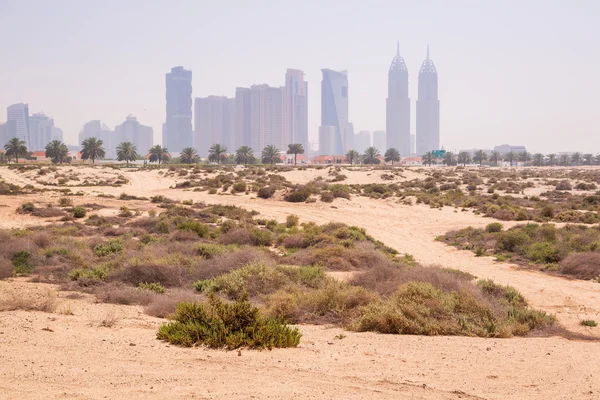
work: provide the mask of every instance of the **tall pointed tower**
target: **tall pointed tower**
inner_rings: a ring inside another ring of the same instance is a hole
[[[398,41],[396,55],[393,59],[388,72],[388,95],[386,103],[386,142],[387,148],[395,148],[402,156],[406,157],[410,155],[410,101],[408,91],[408,72],[404,59],[400,56],[399,45]],[[379,149],[382,153],[387,149]]]
[[[420,69],[418,80],[418,96],[416,110],[417,121],[416,122],[416,146],[417,154],[422,155],[430,151],[440,149],[439,117],[438,80],[438,75],[434,64],[429,55],[429,46],[427,46],[427,56]]]

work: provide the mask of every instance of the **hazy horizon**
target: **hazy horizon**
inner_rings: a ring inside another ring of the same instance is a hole
[[[220,96],[234,97],[235,88],[264,83],[283,87],[286,68],[302,69],[307,75],[309,101],[309,141],[316,142],[320,120],[320,69],[348,70],[350,120],[357,131],[385,130],[385,102],[387,94],[387,72],[400,40],[400,52],[408,67],[411,103],[411,131],[414,135],[418,72],[429,44],[439,77],[441,145],[447,149],[488,148],[505,143],[527,146],[529,151],[545,153],[563,151],[600,152],[600,130],[597,122],[600,58],[597,50],[599,3],[594,1],[565,2],[550,0],[490,2],[462,1],[401,1],[255,2],[228,1],[214,2],[191,1],[78,1],[0,0],[0,33],[4,44],[0,69],[0,122],[6,121],[6,106],[21,102],[29,104],[30,113],[45,112],[64,133],[66,142],[73,145],[84,122],[100,119],[112,129],[131,113],[143,124],[153,127],[155,142],[161,142],[161,127],[165,119],[165,74],[179,64],[193,71],[193,97]]]

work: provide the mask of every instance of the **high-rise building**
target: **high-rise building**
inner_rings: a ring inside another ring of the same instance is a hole
[[[110,159],[115,158],[114,149],[118,144],[118,143],[113,144],[113,133],[108,126],[103,123],[99,120],[94,120],[86,123],[83,127],[79,134],[79,148],[81,148],[81,143],[86,139],[93,137],[97,138],[98,140],[102,140],[105,151],[105,158]]]
[[[27,104],[20,103],[12,105],[7,108],[7,121],[14,121],[15,127],[15,136],[26,143],[28,150],[31,146],[30,140],[29,121],[29,110]]]
[[[186,70],[181,66],[171,68],[171,72],[166,74],[166,125],[163,131],[163,146],[172,152],[180,152],[183,148],[192,146],[193,139],[192,128],[192,71]]]
[[[251,146],[251,92],[249,88],[236,87],[235,108],[234,117],[235,121],[234,126],[234,138],[235,136],[234,144],[236,148],[244,145]]]
[[[284,105],[285,97],[285,88],[277,88],[264,85],[253,85],[250,89],[250,121],[251,141],[250,146],[256,153],[260,153],[265,146],[270,145],[274,145],[280,150],[284,148],[283,134],[284,134],[285,109]]]
[[[346,133],[348,129],[348,80],[346,71],[335,71],[328,69],[322,69],[323,76],[321,86],[321,128],[334,127],[333,147],[332,151],[327,151],[322,147],[320,153],[340,155],[345,153],[344,150],[349,147],[345,140],[347,137]],[[332,131],[329,129],[323,129],[319,132],[327,132],[328,136]]]
[[[286,73],[285,94],[285,123],[282,149],[286,149],[289,144],[296,143],[301,143],[307,153],[308,151],[308,84],[304,79],[304,75],[303,71],[294,69],[288,69]]]
[[[0,150],[4,150],[4,145],[11,139],[15,137],[16,137],[16,121],[12,120],[14,121],[9,121],[3,124],[0,124]]]
[[[55,127],[52,128],[51,137],[51,141],[57,140],[63,142],[64,142],[64,137],[62,129]]]
[[[386,131],[387,137],[386,143],[388,148],[395,148],[403,156],[410,156],[410,103],[408,87],[408,71],[404,60],[400,55],[398,42],[397,49],[397,54],[393,59],[388,72],[388,95],[386,103]]]
[[[433,62],[429,56],[429,45],[427,48],[427,56],[420,69],[418,80],[418,97],[416,109],[417,120],[416,123],[416,149],[418,155],[422,155],[430,151],[440,149],[439,116],[438,81],[438,75]]]
[[[367,148],[371,146],[371,135],[369,131],[360,131],[355,135],[354,142],[354,149],[360,153],[362,154]]]
[[[390,147],[387,147],[386,142],[386,132],[384,131],[374,131],[373,134],[372,139],[372,143],[373,147],[377,148],[381,153],[383,153]]]
[[[41,113],[36,113],[29,117],[29,131],[30,145],[27,150],[34,151],[44,151],[46,146],[52,139],[52,133],[54,126],[54,120]]]
[[[235,116],[234,112],[235,106],[235,99],[228,98],[223,96],[211,96],[204,98],[195,98],[195,121],[194,146],[199,152],[202,157],[207,157],[210,146],[217,143],[225,146],[229,152],[235,151],[235,141],[234,134]]]
[[[135,116],[129,115],[123,123],[116,126],[112,135],[110,146],[110,157],[109,154],[107,145],[105,143],[105,149],[107,152],[107,158],[116,158],[116,147],[123,142],[130,142],[134,144],[138,153],[143,156],[146,155],[154,144],[153,131],[152,127],[141,125]]]
[[[335,126],[321,126],[319,129],[319,155],[331,155],[336,154],[336,142],[337,132]]]

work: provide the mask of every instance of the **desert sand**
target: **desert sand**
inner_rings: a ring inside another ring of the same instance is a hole
[[[0,282],[0,294],[13,290],[32,294],[49,290],[56,292],[58,307],[54,313],[10,311],[0,313],[0,391],[1,398],[225,398],[378,398],[437,399],[441,398],[544,399],[600,398],[600,365],[597,361],[600,350],[599,342],[570,340],[561,337],[497,339],[403,336],[356,333],[318,326],[299,326],[304,336],[299,348],[259,352],[253,351],[232,352],[177,348],[155,340],[155,331],[162,320],[144,315],[139,307],[96,304],[91,298],[67,299],[69,294],[49,285],[31,283],[20,280]],[[465,270],[479,277],[514,286],[526,297],[532,306],[555,314],[561,324],[571,331],[600,337],[593,329],[579,326],[581,319],[600,319],[600,285],[592,282],[573,280],[532,271],[455,249],[435,241],[435,237],[453,229],[486,226],[491,219],[447,207],[440,210],[421,205],[405,206],[393,199],[381,200],[353,197],[351,201],[338,199],[333,203],[295,203],[258,199],[251,195],[217,195],[170,188],[182,178],[165,177],[154,171],[123,172],[130,182],[122,187],[76,187],[86,195],[73,198],[76,203],[99,203],[109,207],[102,212],[117,212],[123,201],[96,197],[100,193],[116,195],[123,193],[148,197],[160,194],[175,199],[201,201],[211,204],[233,204],[260,212],[261,216],[283,220],[287,214],[297,214],[301,220],[322,223],[337,221],[366,228],[369,234],[401,252],[412,254],[418,262]],[[14,209],[24,201],[56,202],[60,194],[46,193],[41,195],[0,198],[0,228],[40,225],[40,218],[14,214]],[[11,184],[42,186],[33,179],[6,168],[0,168],[0,177]],[[327,170],[310,170],[282,173],[290,182],[301,183],[327,174]],[[381,172],[342,171],[349,179],[343,183],[367,183]],[[108,312],[117,315],[117,321],[111,329],[99,325]],[[132,209],[147,210],[155,206],[145,202],[127,201],[126,205]],[[414,179],[419,173],[405,170],[401,179]],[[70,306],[74,315],[64,315],[60,310]],[[82,168],[81,174],[93,173],[93,168]]]

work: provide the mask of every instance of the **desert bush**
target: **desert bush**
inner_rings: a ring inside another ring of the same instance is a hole
[[[330,203],[334,201],[335,197],[332,192],[328,191],[322,191],[320,195],[320,200],[323,202]]]
[[[69,277],[73,280],[80,280],[84,279],[91,280],[97,280],[102,281],[106,279],[108,275],[109,271],[106,267],[97,267],[95,268],[78,268],[74,269],[69,273]]]
[[[148,315],[161,318],[167,318],[171,316],[176,312],[178,304],[182,302],[196,302],[202,299],[200,296],[189,290],[176,289],[172,289],[163,294],[154,296],[152,297],[150,302],[144,307],[144,312]]]
[[[289,327],[281,321],[262,315],[258,308],[252,306],[247,300],[243,299],[230,303],[225,302],[212,295],[207,304],[195,303],[180,303],[173,321],[160,327],[157,337],[173,344],[184,346],[191,346],[201,344],[211,348],[222,348],[233,349],[241,347],[255,348],[296,347],[299,343],[301,335],[297,329]]]
[[[202,223],[191,219],[189,219],[182,222],[178,225],[178,229],[185,231],[195,232],[199,237],[203,238],[207,236],[210,230],[208,225]]]
[[[57,301],[56,303],[57,296],[49,291],[34,293],[24,293],[16,291],[11,291],[0,294],[0,312],[21,310],[26,311],[31,311],[52,312],[56,309]]]
[[[503,228],[503,226],[501,223],[495,222],[493,223],[491,223],[486,226],[486,232],[490,233],[494,233],[501,232]]]
[[[35,205],[34,204],[30,202],[28,202],[21,204],[21,206],[17,209],[17,213],[23,214],[25,213],[29,213],[29,214],[33,213],[36,209]]]
[[[237,249],[238,247],[230,245],[224,245],[213,243],[200,243],[196,248],[199,256],[200,256],[206,259],[212,259],[218,256],[229,253]]]
[[[242,245],[251,244],[253,239],[248,229],[244,228],[235,228],[219,236],[218,242],[225,245]]]
[[[274,236],[272,232],[268,230],[259,228],[251,228],[250,233],[251,243],[255,246],[271,246],[274,238]]]
[[[245,192],[246,190],[246,183],[243,181],[237,181],[233,186],[233,191],[236,193]]]
[[[69,207],[73,206],[73,201],[70,199],[66,197],[61,197],[59,200],[59,206],[62,207]]]
[[[306,190],[307,189],[299,190],[297,189],[285,196],[285,200],[289,202],[305,202],[310,196],[310,191]]]
[[[86,216],[86,212],[85,208],[81,207],[74,207],[73,210],[73,217],[76,218],[83,218]]]
[[[575,253],[567,255],[560,263],[560,267],[559,271],[563,274],[575,277],[575,278],[588,280],[591,279],[595,279],[600,276],[600,253],[592,252],[583,252],[581,253]]]
[[[297,215],[293,214],[289,214],[286,218],[286,225],[288,228],[292,228],[298,226],[299,221],[299,217]]]
[[[267,186],[259,189],[257,193],[258,197],[265,199],[271,198],[273,196],[276,191],[277,190],[273,187]]]
[[[139,288],[143,290],[148,290],[154,292],[154,293],[163,294],[165,293],[165,288],[162,284],[155,282],[148,283],[146,282],[140,282],[138,285]]]
[[[0,280],[8,278],[13,276],[13,266],[11,262],[3,258],[0,258]]]
[[[510,252],[514,251],[521,246],[527,244],[530,240],[529,236],[521,230],[510,230],[505,232],[502,232],[498,235],[497,248],[502,251],[506,251]]]
[[[563,180],[556,185],[555,190],[563,191],[567,191],[572,190],[572,186],[570,182],[567,180]]]
[[[107,242],[99,244],[94,247],[93,251],[95,255],[101,257],[106,256],[113,253],[117,253],[123,251],[124,247],[123,242],[119,240],[111,240]]]
[[[598,323],[594,320],[582,320],[580,323],[580,325],[588,327],[597,327],[598,325]]]

